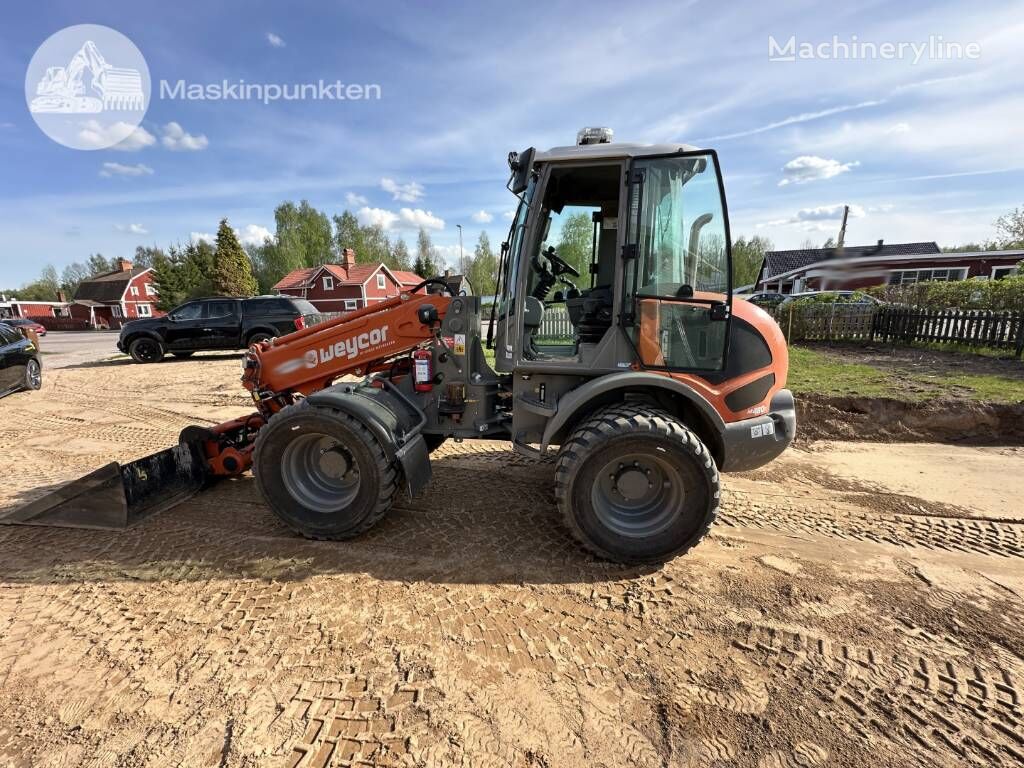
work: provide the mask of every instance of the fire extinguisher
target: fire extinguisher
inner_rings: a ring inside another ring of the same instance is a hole
[[[433,390],[433,355],[431,350],[427,349],[417,349],[412,352],[414,388],[416,392],[428,392]]]

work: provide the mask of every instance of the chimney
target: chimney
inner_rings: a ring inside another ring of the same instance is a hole
[[[341,265],[347,273],[355,265],[355,253],[353,249],[349,248],[344,248],[342,252]]]
[[[58,302],[63,303],[67,303],[67,296],[64,290],[57,290],[57,298]]]
[[[117,271],[123,272],[130,271],[133,267],[133,263],[129,260],[123,258],[119,258],[116,263]]]
[[[448,278],[451,277],[451,272],[450,268],[445,268],[443,275],[444,278]]]

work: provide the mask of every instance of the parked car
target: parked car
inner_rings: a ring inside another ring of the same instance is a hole
[[[138,319],[126,323],[121,329],[117,348],[140,363],[159,362],[168,352],[177,357],[188,357],[197,351],[246,349],[254,343],[299,330],[318,321],[320,312],[307,300],[281,296],[261,296],[247,299],[216,297],[193,300],[176,307],[163,317]]]
[[[28,328],[35,332],[38,336],[45,336],[47,332],[46,328],[41,324],[26,318],[7,318],[0,321],[10,326],[17,328]]]
[[[0,321],[0,397],[22,389],[38,390],[42,383],[42,369],[37,347],[31,338],[14,327]]]
[[[739,296],[736,298],[743,298],[756,305],[763,308],[776,306],[786,298],[786,295],[778,292],[761,292],[743,296]]]
[[[786,296],[779,306],[784,307],[799,299],[814,298],[826,303],[839,303],[873,305],[882,305],[884,302],[862,291],[846,290],[825,290],[823,291],[810,291],[790,294]]]

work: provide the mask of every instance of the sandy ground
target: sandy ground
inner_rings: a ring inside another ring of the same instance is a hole
[[[441,449],[427,495],[398,505],[368,536],[342,545],[295,539],[265,508],[250,476],[221,484],[172,511],[122,533],[0,527],[0,766],[283,766],[368,765],[481,766],[987,766],[1024,764],[1024,571],[1021,450],[885,444],[812,445],[760,471],[726,477],[722,516],[708,540],[690,554],[657,569],[623,568],[583,556],[560,526],[552,498],[552,464],[516,457],[502,444],[467,441]],[[235,356],[145,366],[102,363],[49,371],[42,390],[0,399],[0,439],[5,447],[0,508],[114,459],[126,460],[168,446],[182,427],[246,412]]]

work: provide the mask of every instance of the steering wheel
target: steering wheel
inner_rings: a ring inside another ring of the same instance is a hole
[[[556,276],[561,274],[568,273],[574,277],[580,277],[579,271],[556,254],[554,246],[549,246],[542,254],[557,268],[553,270]]]

